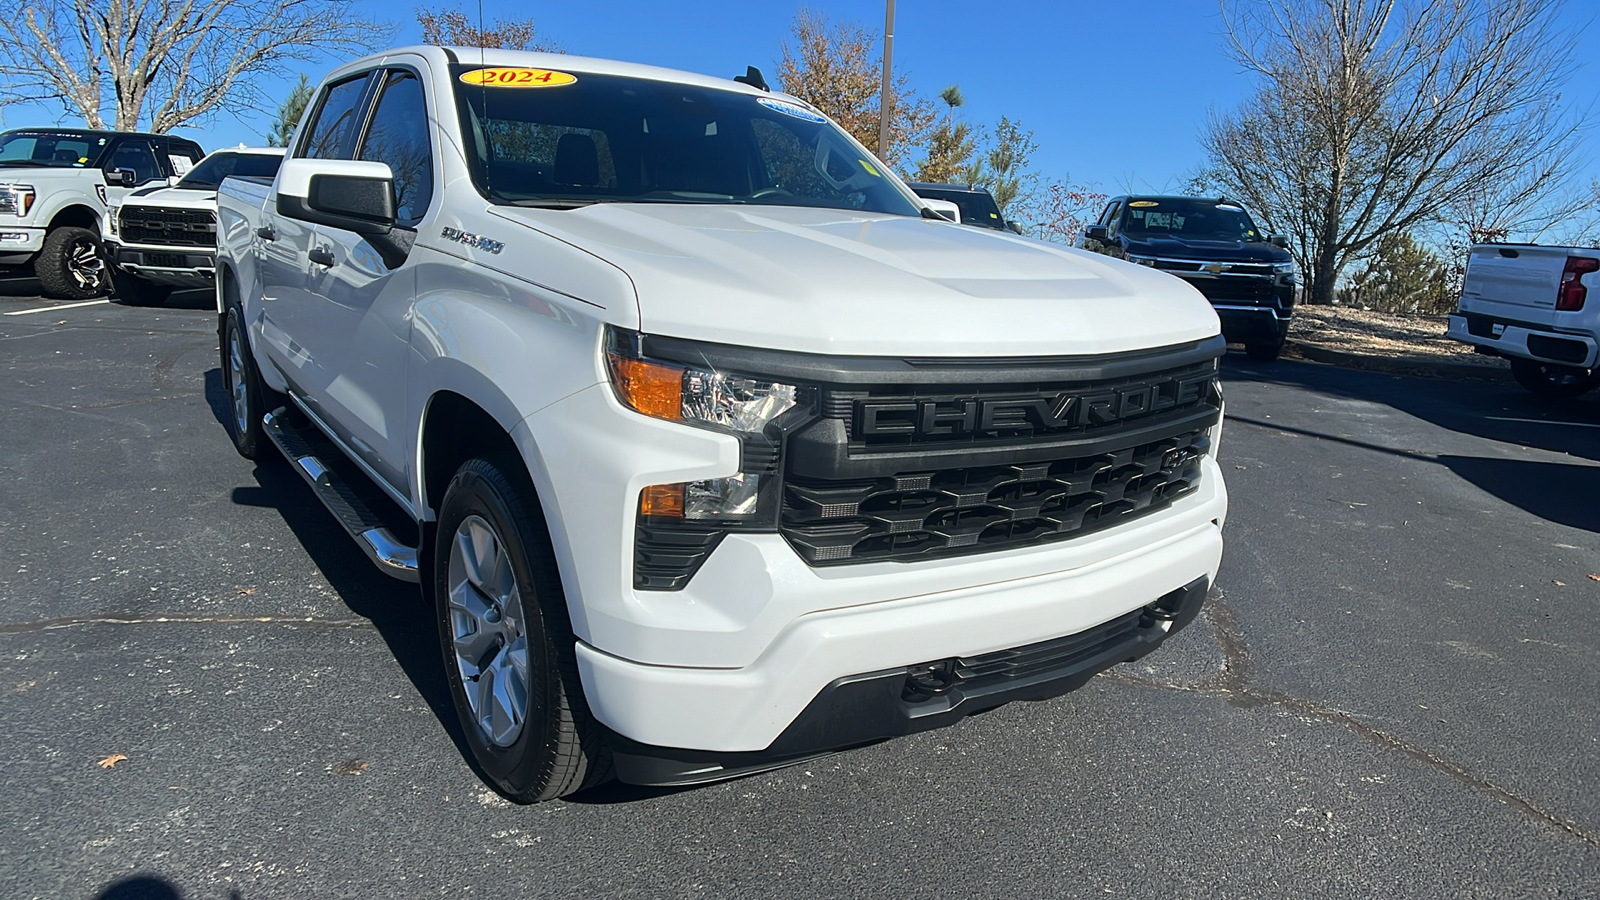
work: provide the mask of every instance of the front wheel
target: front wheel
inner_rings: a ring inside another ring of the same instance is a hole
[[[1509,360],[1514,379],[1525,389],[1539,395],[1554,398],[1570,398],[1578,396],[1590,390],[1600,383],[1600,369],[1587,369],[1548,363],[1512,356]]]
[[[436,614],[449,690],[467,741],[481,770],[504,796],[528,804],[564,796],[609,778],[610,766],[601,731],[590,715],[577,672],[575,644],[549,539],[534,493],[515,459],[471,459],[459,469],[446,490],[439,514],[433,569]]]
[[[110,275],[103,246],[95,232],[83,227],[64,226],[53,229],[47,234],[35,263],[35,273],[45,294],[56,299],[85,300],[103,295],[110,284]]]

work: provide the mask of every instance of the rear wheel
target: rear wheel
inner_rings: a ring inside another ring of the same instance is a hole
[[[35,263],[35,273],[45,294],[57,299],[85,300],[100,296],[111,284],[103,246],[95,233],[87,228],[64,226],[53,229],[47,234]]]
[[[230,306],[224,316],[221,336],[220,359],[223,383],[229,407],[228,429],[237,451],[246,459],[256,459],[265,438],[262,423],[264,415],[287,401],[283,396],[267,389],[262,383],[245,334],[239,308]]]
[[[433,567],[436,615],[450,692],[468,743],[482,771],[505,796],[528,804],[564,796],[610,778],[610,762],[600,728],[589,713],[577,672],[575,644],[547,532],[535,496],[515,460],[472,459],[457,471],[441,502]]]
[[[1552,398],[1570,398],[1578,396],[1590,390],[1600,383],[1600,369],[1587,369],[1548,363],[1512,356],[1509,360],[1514,379],[1523,387],[1533,393]]]
[[[165,302],[174,290],[171,286],[158,285],[142,279],[131,273],[113,267],[111,274],[114,298],[124,303],[137,306],[158,305]]]

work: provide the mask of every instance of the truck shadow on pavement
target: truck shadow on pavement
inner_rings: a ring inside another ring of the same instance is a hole
[[[1445,429],[1517,448],[1534,448],[1590,461],[1600,461],[1600,393],[1574,400],[1556,401],[1535,396],[1510,383],[1401,376],[1288,360],[1266,365],[1235,365],[1230,359],[1223,366],[1223,382],[1252,382],[1302,388],[1340,398],[1381,404]],[[1230,413],[1227,420],[1441,465],[1482,491],[1547,521],[1592,532],[1600,531],[1600,466],[1498,456],[1469,456],[1428,452],[1402,434],[1364,437],[1339,432],[1349,425],[1335,413],[1320,416],[1317,428],[1291,425],[1297,418],[1294,411],[1286,411],[1268,420]]]
[[[261,452],[252,473],[259,486],[234,488],[232,499],[235,504],[276,510],[349,611],[369,620],[388,646],[397,663],[453,741],[462,758],[472,764],[473,757],[461,731],[446,684],[444,668],[433,619],[417,587],[391,579],[377,570],[278,451],[269,446]],[[223,430],[231,411],[219,369],[213,368],[204,373],[206,402]]]

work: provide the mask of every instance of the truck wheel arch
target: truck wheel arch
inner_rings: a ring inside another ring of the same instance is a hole
[[[519,420],[512,416],[509,424],[476,400],[451,390],[439,390],[430,395],[423,411],[418,440],[419,510],[430,520],[422,523],[424,559],[429,555],[426,550],[436,538],[433,518],[452,478],[463,463],[475,457],[510,458],[526,473],[541,508],[533,511],[545,521],[566,592],[567,605],[575,633],[585,640],[589,632],[587,619],[573,579],[571,551],[559,518],[544,508],[549,501],[548,478],[534,448],[524,451],[512,434]],[[491,404],[508,413],[515,408],[507,397],[488,387]]]
[[[98,237],[101,231],[99,216],[89,207],[79,204],[73,204],[58,210],[51,218],[47,227],[50,231],[65,226],[72,226],[85,228],[95,232]]]

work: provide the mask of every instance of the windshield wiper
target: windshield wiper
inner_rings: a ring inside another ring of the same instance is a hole
[[[34,160],[18,159],[12,159],[10,160],[0,160],[0,167],[10,167],[14,166],[27,167],[47,168],[56,167],[46,163]]]
[[[559,209],[576,209],[605,201],[593,199],[561,198],[528,198],[516,199],[500,197],[500,201],[517,207]]]

